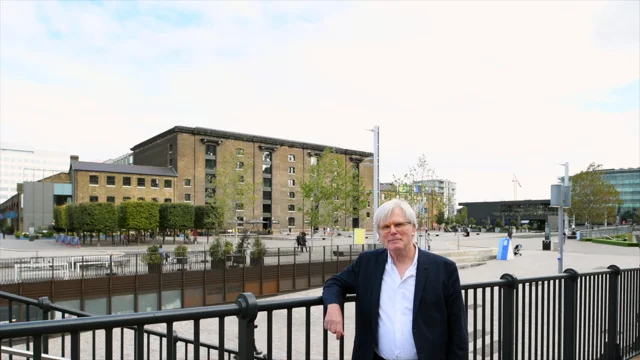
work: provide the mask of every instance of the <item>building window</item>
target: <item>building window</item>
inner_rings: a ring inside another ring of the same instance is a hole
[[[263,191],[263,197],[262,195],[263,200],[272,200],[271,191]]]
[[[184,186],[187,187],[191,187],[191,179],[185,179],[184,182]]]
[[[242,203],[236,203],[236,211],[243,211],[244,209],[244,204]]]
[[[288,161],[291,162],[295,162],[295,155],[293,154],[289,154],[288,157]]]
[[[116,184],[115,176],[107,176],[107,180],[106,182],[107,186],[115,186]]]
[[[205,162],[205,169],[208,170],[215,170],[216,166],[216,161],[212,159],[206,159]]]
[[[239,227],[243,227],[244,217],[239,216],[239,217],[236,218],[237,222],[237,226]]]
[[[296,167],[289,167],[288,173],[290,174],[294,174],[296,173],[295,168]]]
[[[172,201],[172,199],[170,198],[165,198],[164,201],[166,203],[171,203]]]
[[[164,180],[164,188],[168,189],[172,188],[172,180]]]
[[[265,151],[263,154],[263,162],[271,162],[272,160],[272,153],[268,151]]]
[[[289,192],[289,199],[295,199],[295,192]]]
[[[137,187],[141,187],[144,188],[146,183],[146,179],[144,178],[137,178]]]
[[[311,165],[316,165],[318,161],[318,158],[314,156],[315,157],[311,157],[310,159]]]
[[[288,180],[288,184],[290,187],[294,187],[295,185],[295,181],[294,179],[290,179]]]
[[[236,155],[239,156],[244,156],[244,149],[242,148],[237,148],[236,151]]]
[[[291,227],[295,227],[295,218],[293,217],[289,217],[288,220],[288,226]]]
[[[211,144],[207,144],[206,147],[206,156],[211,156],[215,157],[216,155],[216,146]]]
[[[271,165],[263,164],[263,174],[270,174],[272,173],[272,169]]]
[[[109,203],[115,203],[115,197],[113,196],[107,196],[106,201]]]
[[[366,212],[366,217],[369,218],[370,218],[370,212]]]
[[[159,181],[158,179],[152,178],[151,181],[151,188],[159,188]]]
[[[369,201],[367,201],[367,208],[370,208],[371,206],[371,202]]]
[[[122,185],[128,187],[132,186],[131,185],[131,177],[123,177],[122,181]]]
[[[96,175],[90,175],[89,180],[89,184],[92,185],[99,185],[99,177]]]
[[[91,201],[89,202],[98,202],[98,196],[90,196],[89,200]]]
[[[131,197],[123,197],[123,202],[125,202],[131,200]]]
[[[156,203],[160,202],[159,201],[159,199],[157,198],[152,198],[152,201]]]
[[[190,202],[191,200],[191,194],[187,193],[188,194],[184,194],[184,201],[186,202]]]
[[[169,158],[169,161],[168,166],[171,167],[172,167],[172,158]]]
[[[172,153],[172,144],[169,144],[169,153]]]
[[[143,197],[138,197],[137,200],[140,201],[145,201],[145,198]]]
[[[244,168],[244,163],[242,162],[237,162],[236,167],[237,170],[240,170]]]
[[[245,182],[245,177],[244,175],[240,175],[238,179],[238,180],[240,184],[244,184]]]
[[[272,187],[272,179],[270,178],[264,178],[263,181],[263,187],[270,188]]]
[[[288,207],[288,211],[291,212],[295,212],[295,205],[291,204],[289,204]]]

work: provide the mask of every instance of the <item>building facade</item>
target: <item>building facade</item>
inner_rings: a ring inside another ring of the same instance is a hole
[[[17,184],[30,181],[36,181],[66,170],[69,166],[69,154],[58,152],[46,151],[30,149],[25,147],[4,143],[0,145],[0,203],[4,202],[13,196],[17,193]]]
[[[605,169],[601,171],[603,180],[604,180],[612,184],[620,194],[620,198],[623,203],[618,212],[618,216],[628,211],[635,213],[640,207],[640,168],[630,168],[628,169]],[[619,219],[622,221],[628,219]]]
[[[128,200],[135,200],[159,202],[175,202],[178,184],[176,183],[177,175],[173,169],[168,167],[140,166],[107,163],[83,162],[76,156],[71,156],[70,174],[72,193],[72,199],[74,203],[93,202],[109,202],[117,205]]]
[[[270,229],[275,232],[282,231],[303,231],[309,222],[304,218],[305,200],[302,195],[300,184],[314,162],[328,146],[274,138],[202,128],[194,128],[177,126],[132,147],[134,164],[139,165],[172,168],[177,174],[176,201],[191,202],[195,205],[202,205],[212,201],[216,191],[213,179],[222,172],[237,171],[242,182],[254,184],[253,193],[254,204],[245,204],[236,211],[238,220],[243,225],[247,223],[261,224],[263,230]],[[360,179],[368,191],[373,188],[373,167],[365,165],[373,157],[371,153],[331,147],[336,155],[344,158],[346,166],[352,166],[358,169]],[[340,219],[340,226],[346,228],[356,226],[372,229],[372,209],[365,209],[363,218]]]
[[[500,220],[505,226],[514,223],[521,224],[525,223],[529,224],[535,229],[544,229],[544,225],[549,220],[549,216],[557,215],[557,208],[550,207],[550,200],[527,200],[505,201],[481,202],[470,202],[460,203],[460,205],[467,208],[467,219],[475,219],[476,225],[495,225],[496,220]]]

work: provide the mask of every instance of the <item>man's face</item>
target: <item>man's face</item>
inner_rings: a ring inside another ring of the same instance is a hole
[[[410,224],[400,209],[396,208],[392,212],[388,219],[383,223],[380,224],[380,235],[383,244],[389,251],[400,250],[407,247],[411,244],[416,231],[416,225]]]

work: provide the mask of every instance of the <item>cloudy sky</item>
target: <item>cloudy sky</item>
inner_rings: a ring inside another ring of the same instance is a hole
[[[372,134],[364,129],[381,126],[381,181],[390,181],[393,174],[402,174],[424,153],[438,176],[458,182],[458,201],[513,200],[513,173],[522,183],[517,199],[549,198],[549,186],[564,170],[558,163],[569,161],[572,174],[594,161],[613,168],[640,166],[640,1],[498,1],[322,2],[122,1],[0,1],[0,7],[0,141],[77,154],[84,160],[104,160],[126,153],[130,147],[175,125],[200,126],[372,151]]]

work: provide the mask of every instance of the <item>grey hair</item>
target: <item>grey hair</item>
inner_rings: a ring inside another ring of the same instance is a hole
[[[374,223],[376,228],[375,230],[380,236],[380,226],[385,223],[395,209],[399,209],[403,212],[405,217],[409,223],[417,227],[417,219],[415,211],[407,201],[396,198],[382,204],[376,211],[374,215]],[[417,235],[418,231],[417,230],[413,237],[413,241],[417,243]]]

